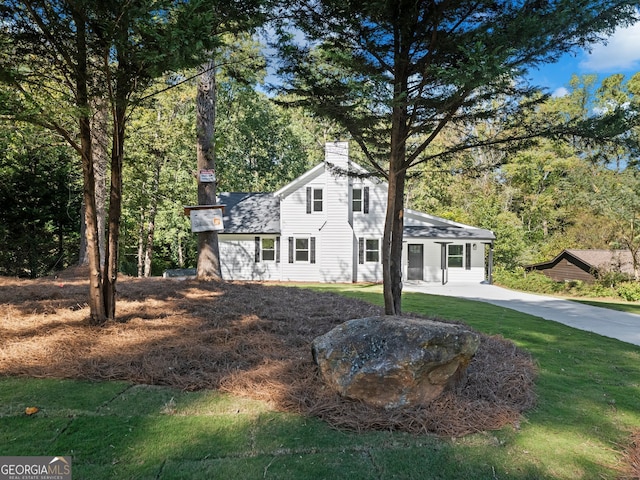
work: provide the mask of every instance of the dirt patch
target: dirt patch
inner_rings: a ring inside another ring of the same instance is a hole
[[[119,280],[117,312],[119,320],[101,327],[91,327],[86,324],[88,283],[82,270],[74,270],[54,278],[31,280],[0,278],[0,374],[36,377],[78,378],[96,380],[124,380],[142,384],[168,385],[186,390],[215,389],[268,402],[276,409],[320,417],[337,428],[356,430],[384,429],[455,436],[517,424],[522,412],[534,405],[535,366],[530,356],[503,338],[483,336],[477,355],[469,366],[467,383],[457,392],[445,394],[427,406],[386,411],[342,398],[323,386],[311,356],[311,341],[346,320],[383,314],[379,307],[333,294],[281,286],[252,283],[206,283],[160,279],[136,279],[124,277]]]

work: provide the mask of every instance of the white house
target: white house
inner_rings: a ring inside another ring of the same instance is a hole
[[[218,200],[224,205],[224,231],[219,234],[221,266],[224,278],[231,280],[255,280],[333,282],[382,282],[381,247],[386,210],[387,184],[375,178],[341,175],[336,170],[347,170],[356,174],[367,171],[349,160],[347,142],[327,143],[325,161],[274,193],[221,193]],[[491,277],[493,232],[407,209],[405,215],[402,267],[404,279],[431,282],[481,282]]]

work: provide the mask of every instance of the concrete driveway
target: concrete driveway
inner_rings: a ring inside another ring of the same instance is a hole
[[[603,336],[614,338],[631,344],[640,345],[640,315],[633,314],[580,304],[580,303],[553,297],[514,291],[493,285],[485,284],[452,284],[442,285],[438,283],[414,282],[409,281],[404,284],[404,291],[418,292],[436,295],[450,296],[480,301],[511,309],[561,323],[579,329],[596,333]]]

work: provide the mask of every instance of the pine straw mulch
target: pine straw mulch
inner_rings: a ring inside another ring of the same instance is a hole
[[[310,341],[346,320],[383,314],[379,307],[337,295],[281,286],[252,283],[201,283],[194,280],[178,281],[155,278],[147,279],[119,278],[117,313],[119,321],[100,327],[88,327],[87,282],[83,270],[74,270],[55,278],[28,280],[0,278],[0,375],[130,381],[141,384],[166,385],[186,390],[213,389],[269,402],[276,409],[320,417],[334,427],[359,431],[372,429],[430,433],[454,437],[518,423],[522,412],[535,404],[534,383],[536,369],[531,357],[505,338],[484,336],[477,354],[469,366],[466,383],[455,392],[446,393],[426,406],[386,411],[344,399],[323,386],[311,354]]]
[[[632,433],[630,439],[630,443],[626,449],[622,464],[622,468],[620,469],[621,475],[620,480],[635,480],[640,479],[640,428]]]

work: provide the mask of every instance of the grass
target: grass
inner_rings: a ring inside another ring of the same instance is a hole
[[[583,304],[605,308],[636,314],[640,314],[640,303],[636,302],[619,301],[605,300],[585,300],[581,299],[569,298],[569,300],[575,301]]]
[[[461,320],[486,333],[503,335],[533,354],[539,366],[538,405],[524,417],[519,427],[447,439],[390,432],[346,432],[334,430],[316,419],[274,411],[264,402],[243,399],[213,391],[186,392],[166,387],[135,385],[130,383],[0,377],[0,455],[73,455],[73,479],[194,479],[203,478],[282,479],[437,479],[612,479],[620,477],[624,450],[634,429],[640,429],[640,347],[610,339],[500,307],[461,299],[410,293],[404,295],[404,310]],[[379,286],[313,286],[376,303],[382,302]],[[25,416],[24,408],[35,405],[41,410],[33,416]]]

